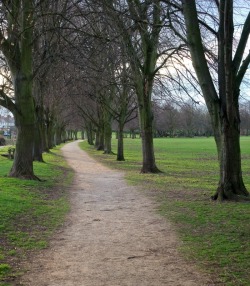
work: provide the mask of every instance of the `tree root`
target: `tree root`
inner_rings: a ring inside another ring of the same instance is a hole
[[[227,187],[219,186],[216,191],[215,195],[211,196],[211,199],[215,201],[215,200],[224,201],[244,202],[250,202],[250,196],[248,192],[245,187],[241,188],[236,194],[235,190],[231,187]]]
[[[117,155],[112,151],[104,151],[103,154],[110,155]]]
[[[143,166],[142,168],[140,172],[140,173],[144,174],[149,173],[157,174],[158,173],[164,173],[160,170],[155,166],[156,167],[154,167],[147,169],[146,170]]]
[[[11,173],[10,172],[9,177],[20,179],[27,180],[42,181],[42,180],[33,174],[21,174]]]

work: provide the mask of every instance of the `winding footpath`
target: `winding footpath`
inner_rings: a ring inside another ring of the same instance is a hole
[[[79,149],[77,141],[66,145],[62,149],[63,155],[75,172],[74,182],[70,191],[71,201],[71,210],[64,227],[52,240],[49,248],[40,252],[27,267],[28,271],[22,278],[20,285],[45,286],[165,286],[191,286],[214,285],[206,276],[202,274],[192,265],[184,260],[177,251],[179,242],[170,223],[156,213],[157,204],[133,187],[127,185],[122,173],[111,170],[92,159],[83,151]]]

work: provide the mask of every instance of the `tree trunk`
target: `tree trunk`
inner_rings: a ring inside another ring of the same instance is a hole
[[[231,124],[228,120],[222,119],[222,126],[221,141],[219,145],[217,144],[218,155],[220,168],[220,178],[217,190],[214,196],[212,196],[212,199],[216,200],[217,198],[221,201],[226,199],[229,200],[240,200],[249,196],[249,194],[244,184],[242,176],[241,163],[240,138],[239,117],[237,117]]]
[[[13,177],[29,179],[38,179],[34,174],[33,167],[33,152],[34,148],[35,112],[34,103],[32,95],[32,81],[31,76],[27,71],[27,74],[20,71],[18,73],[13,75],[13,82],[15,93],[16,103],[18,107],[19,111],[15,112],[14,116],[17,129],[17,137],[15,153],[14,161],[9,175]]]
[[[85,131],[83,129],[81,132],[81,139],[84,140],[85,138]]]
[[[61,137],[62,135],[61,140],[62,138],[62,143],[65,143],[67,140],[67,134],[65,129],[63,127],[62,132],[62,134]]]
[[[17,131],[17,138],[16,147],[13,165],[9,175],[13,177],[29,179],[37,179],[33,171],[33,159],[34,137],[35,115],[34,101],[32,93],[33,81],[33,60],[32,56],[33,40],[33,7],[31,1],[25,0],[22,4],[22,8],[17,5],[16,9],[20,9],[20,21],[21,25],[17,27],[15,22],[13,22],[13,27],[21,31],[17,38],[16,31],[12,36],[10,35],[8,40],[12,40],[15,42],[10,42],[9,49],[12,49],[7,52],[7,59],[11,72],[12,80],[14,88],[15,104],[17,108],[14,114]],[[10,20],[13,15],[9,14]]]
[[[105,111],[104,128],[104,154],[113,154],[112,149],[111,143],[112,137],[112,131],[111,122],[112,118],[109,112],[107,111]]]
[[[42,147],[42,151],[45,152],[49,152],[48,143],[48,139],[46,129],[46,123],[44,117],[44,110],[42,107],[42,111],[43,117],[42,121],[40,125],[41,135]]]
[[[55,147],[55,143],[54,136],[55,135],[53,123],[54,122],[50,121],[48,122],[47,123],[47,131],[48,145],[48,149],[53,149],[51,148]]]
[[[43,154],[43,148],[41,136],[41,130],[40,125],[41,124],[37,123],[35,128],[34,139],[34,147],[33,160],[36,161],[40,162],[44,162],[42,152]]]
[[[74,130],[74,140],[78,140],[78,130]]]
[[[98,127],[96,134],[96,139],[95,146],[96,150],[104,150],[104,132],[103,127]]]
[[[67,140],[70,140],[70,136],[71,134],[70,130],[67,130]]]
[[[34,174],[33,167],[33,159],[34,137],[34,120],[29,115],[27,119],[24,112],[24,116],[16,115],[15,118],[17,130],[17,137],[15,153],[13,165],[10,172],[9,176],[12,177],[28,179],[38,179]],[[27,108],[34,109],[33,105],[33,101],[31,100],[32,105],[27,103]]]
[[[124,154],[123,134],[123,124],[119,124],[119,129],[117,133],[118,144],[117,151],[117,161],[125,161]]]
[[[92,122],[91,124],[90,122],[86,128],[87,136],[87,140],[89,145],[94,145],[93,136]]]
[[[59,126],[56,127],[55,138],[55,143],[56,145],[60,145],[62,142],[62,138],[63,128]]]
[[[143,90],[143,95],[138,94],[139,104],[139,114],[141,134],[142,144],[142,148],[143,162],[142,164],[141,173],[156,173],[160,172],[156,165],[155,161],[153,141],[153,115],[152,110],[151,95],[153,83],[153,79],[145,78]]]
[[[43,116],[42,109],[39,107],[37,107],[36,110],[36,120],[34,142],[34,147],[33,160],[35,161],[44,162],[42,153],[43,153],[44,148],[43,143],[44,143],[42,139],[42,134]]]
[[[41,127],[42,137],[43,147],[43,151],[45,152],[49,152],[48,139],[48,138],[46,130],[46,126],[43,124]]]
[[[100,137],[100,133],[99,135],[100,131],[98,127],[95,134],[95,141],[94,145],[97,150],[98,147],[100,142],[99,141]]]
[[[73,131],[72,130],[68,130],[68,138],[69,140],[73,140]]]

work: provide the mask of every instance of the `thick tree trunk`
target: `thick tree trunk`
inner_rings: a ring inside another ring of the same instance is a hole
[[[54,146],[55,148],[54,139],[54,122],[53,117],[50,112],[49,109],[45,109],[47,110],[44,110],[45,118],[45,136],[46,148],[48,151],[49,152]]]
[[[46,130],[46,126],[43,124],[41,127],[41,133],[43,145],[43,152],[49,152],[48,141],[47,133]]]
[[[40,124],[41,137],[42,147],[42,151],[45,152],[49,152],[48,144],[48,140],[46,132],[46,124],[44,118],[44,109],[42,109],[43,118]]]
[[[125,161],[124,154],[123,133],[123,124],[119,124],[119,129],[117,133],[118,144],[117,149],[117,161]]]
[[[100,151],[104,150],[104,131],[102,127],[98,127],[96,134],[95,148]]]
[[[9,174],[10,177],[13,177],[27,179],[38,179],[34,174],[33,167],[33,159],[34,137],[34,124],[33,120],[20,115],[15,118],[16,122],[17,132],[17,137],[15,153],[13,165]]]
[[[10,45],[7,53],[6,54],[11,73],[14,90],[16,110],[14,114],[16,127],[18,132],[17,137],[16,147],[13,165],[9,175],[13,177],[29,179],[37,179],[33,171],[33,159],[34,137],[35,115],[34,102],[32,93],[33,81],[32,51],[33,43],[33,7],[31,1],[25,0],[27,1],[22,1],[22,8],[19,2],[14,9],[20,9],[19,22],[15,19],[10,30],[15,31],[12,36],[10,34],[8,40]],[[12,20],[13,14],[10,13],[9,17],[10,23]],[[17,10],[12,12],[17,15]],[[17,22],[20,26],[15,26]],[[15,29],[21,29],[18,31]]]
[[[34,141],[34,147],[33,160],[35,161],[44,162],[43,158],[44,144],[42,134],[43,116],[42,108],[38,107],[36,109],[36,118],[35,131],[34,136],[35,134]]]
[[[55,147],[55,142],[54,138],[55,134],[53,123],[52,121],[48,122],[47,123],[47,131],[48,145],[48,149],[53,149],[51,148]]]
[[[142,146],[143,163],[142,164],[141,173],[157,173],[161,171],[156,166],[154,153],[153,136],[153,118],[151,98],[151,94],[153,83],[153,79],[147,79],[146,77],[143,89],[143,95],[138,95],[139,103],[139,115],[141,132]]]
[[[220,22],[218,46],[219,53],[218,60],[218,74],[219,88],[220,106],[221,136],[221,149],[219,153],[220,167],[220,182],[216,193],[214,197],[215,200],[217,196],[221,200],[238,200],[249,195],[243,182],[241,167],[240,134],[240,119],[238,101],[240,92],[236,77],[235,68],[232,58],[233,50],[233,35],[234,31],[233,16],[233,1],[230,0],[220,3]]]
[[[56,128],[55,137],[55,143],[56,145],[60,145],[61,143],[61,133],[59,128]]]
[[[33,160],[36,161],[40,162],[44,162],[43,157],[43,148],[41,134],[41,129],[39,123],[37,123],[35,129],[35,131],[34,136],[35,134],[34,141],[34,147]]]
[[[215,200],[218,199],[221,201],[226,199],[229,200],[240,200],[247,197],[250,199],[249,194],[244,184],[242,176],[241,162],[240,139],[240,130],[236,120],[234,124],[229,124],[229,122],[223,119],[223,126],[222,130],[220,146],[217,148],[218,152],[219,161],[220,169],[220,178],[217,190],[215,195],[211,198]]]
[[[56,145],[60,145],[62,142],[62,138],[63,128],[59,126],[57,127],[56,128],[55,137],[55,141]]]
[[[104,154],[113,154],[112,149],[111,143],[112,137],[112,131],[111,122],[111,118],[110,114],[106,111],[105,121],[104,128]]]
[[[63,128],[61,137],[62,141],[62,143],[65,143],[67,140],[67,135],[65,129]]]
[[[100,131],[98,127],[95,134],[95,140],[94,147],[97,149],[99,145],[100,134],[99,133]]]
[[[71,134],[70,130],[67,130],[67,140],[70,140],[70,136]]]
[[[50,152],[49,148],[48,137],[47,127],[44,125],[42,128],[43,147],[43,151],[46,152]]]
[[[93,134],[92,124],[90,122],[86,128],[87,138],[87,140],[89,145],[94,145]]]

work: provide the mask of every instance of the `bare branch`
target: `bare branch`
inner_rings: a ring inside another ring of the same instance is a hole
[[[235,70],[235,74],[237,74],[241,63],[246,46],[249,37],[250,31],[250,11],[246,19],[244,25],[240,39],[235,55],[233,61],[233,65]]]

